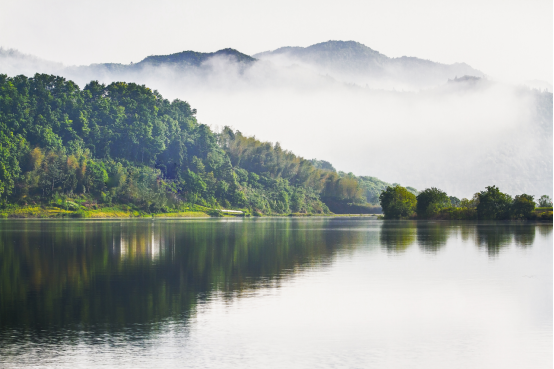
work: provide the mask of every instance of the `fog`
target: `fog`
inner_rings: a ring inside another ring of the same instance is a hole
[[[339,170],[356,174],[374,176],[391,183],[395,182],[417,188],[438,187],[454,197],[467,197],[489,185],[496,185],[503,191],[512,194],[552,195],[552,94],[483,79],[476,81],[429,81],[426,88],[417,89],[401,74],[387,76],[386,86],[366,80],[357,83],[350,73],[347,81],[340,75],[325,74],[306,66],[285,62],[259,61],[249,65],[239,64],[228,58],[211,58],[199,68],[143,66],[139,68],[121,67],[117,72],[102,65],[75,67],[45,61],[8,50],[0,50],[0,73],[32,75],[36,72],[57,74],[73,80],[83,88],[92,78],[108,84],[113,81],[136,82],[157,90],[166,98],[187,100],[198,112],[198,120],[217,130],[227,125],[265,141],[279,142],[282,147],[308,159],[315,158],[329,161]]]

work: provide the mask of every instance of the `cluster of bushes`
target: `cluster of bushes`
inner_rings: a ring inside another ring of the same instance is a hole
[[[539,200],[539,205],[544,211],[536,212],[536,204],[533,196],[525,194],[518,195],[513,198],[509,195],[501,192],[496,186],[489,186],[483,191],[476,193],[472,199],[459,199],[455,197],[450,197],[444,192],[436,188],[427,188],[416,195],[400,185],[387,187],[380,195],[380,202],[386,219],[404,219],[408,218],[427,219],[439,219],[462,220],[476,219],[484,220],[533,219],[552,219],[552,202],[548,196],[544,195]]]

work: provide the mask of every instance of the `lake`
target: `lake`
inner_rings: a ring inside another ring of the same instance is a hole
[[[366,218],[229,218],[198,220],[0,220],[0,368],[56,367],[61,368],[115,367],[134,368],[553,368],[552,318],[553,314],[552,224],[509,222],[463,222],[383,221]]]

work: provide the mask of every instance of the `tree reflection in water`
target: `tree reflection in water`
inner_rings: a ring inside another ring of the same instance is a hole
[[[365,242],[366,233],[324,231],[329,219],[310,221],[291,219],[278,220],[136,221],[0,221],[0,332],[15,327],[19,333],[29,329],[41,333],[43,328],[53,329],[72,328],[88,331],[123,331],[125,327],[134,326],[133,332],[156,329],[151,323],[160,322],[170,317],[182,319],[194,312],[195,306],[216,291],[228,297],[237,296],[245,291],[261,287],[278,285],[281,279],[293,274],[307,264],[327,262],[339,248],[346,249]]]
[[[452,227],[452,222],[417,222],[417,241],[421,250],[428,253],[435,253],[445,246],[448,239],[456,229]]]
[[[390,253],[401,253],[407,250],[410,246],[416,242],[416,221],[387,221],[389,220],[383,222],[380,234],[380,242],[383,249]]]
[[[226,298],[232,298],[261,287],[278,287],[283,280],[313,265],[330,264],[338,251],[352,251],[361,245],[380,245],[384,252],[401,255],[412,245],[417,243],[421,252],[438,253],[452,236],[486,249],[489,256],[498,256],[502,249],[513,243],[519,247],[529,247],[535,240],[537,231],[543,238],[552,234],[552,224],[512,223],[384,221],[328,219],[232,219],[224,220],[181,221],[177,220],[83,221],[0,221],[0,343],[16,342],[31,332],[36,339],[71,339],[84,331],[94,335],[108,333],[140,338],[164,328],[163,322],[171,321],[186,325],[187,318],[194,313],[197,305],[209,298],[214,292]]]

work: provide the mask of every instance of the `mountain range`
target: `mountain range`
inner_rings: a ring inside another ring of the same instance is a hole
[[[181,69],[192,68],[200,68],[205,63],[212,58],[223,58],[235,62],[249,65],[257,61],[256,59],[231,48],[227,48],[214,52],[206,53],[191,51],[187,51],[166,55],[152,55],[145,58],[137,63],[126,64],[114,63],[109,63],[93,64],[88,67],[96,68],[106,68],[110,70],[115,70],[119,71],[126,70],[138,70],[147,67],[176,67]]]
[[[485,77],[484,73],[464,63],[443,64],[414,57],[403,56],[398,58],[391,58],[355,41],[328,41],[305,47],[284,47],[271,51],[264,52],[253,55],[257,59],[270,61],[280,65],[298,64],[313,69],[322,74],[328,74],[343,81],[357,84],[372,83],[391,86],[396,82],[402,81],[408,87],[428,87],[444,83],[450,79],[463,76]]]
[[[461,197],[469,196],[486,185],[497,184],[510,193],[552,194],[552,95],[540,85],[533,89],[504,84],[490,79],[482,72],[464,63],[444,64],[413,57],[391,58],[355,41],[329,41],[306,47],[286,47],[251,55],[229,48],[210,53],[187,51],[166,55],[152,55],[131,64],[104,63],[81,66],[66,66],[60,63],[50,62],[12,50],[0,49],[0,74],[33,76],[37,73],[60,75],[75,82],[82,88],[94,80],[107,84],[114,82],[134,82],[160,92],[169,99],[186,100],[196,109],[201,122],[215,127],[227,125],[263,140],[277,142],[302,156],[329,160],[338,169],[422,188],[433,185]]]
[[[485,77],[484,73],[464,63],[444,64],[414,57],[391,58],[355,41],[328,41],[307,47],[284,47],[271,51],[266,51],[249,56],[237,50],[229,48],[209,53],[187,51],[166,55],[151,55],[136,63],[125,64],[115,63],[99,63],[86,66],[64,66],[59,63],[44,61],[32,56],[22,54],[13,50],[0,49],[0,67],[3,73],[14,74],[29,74],[28,70],[39,72],[66,74],[71,78],[75,76],[100,74],[109,77],[117,73],[133,74],[147,69],[158,68],[169,68],[182,71],[209,72],[212,67],[210,60],[225,60],[236,64],[242,70],[268,62],[277,67],[299,67],[323,76],[330,77],[337,81],[380,89],[401,89],[416,90],[444,84],[450,79],[463,76]]]

